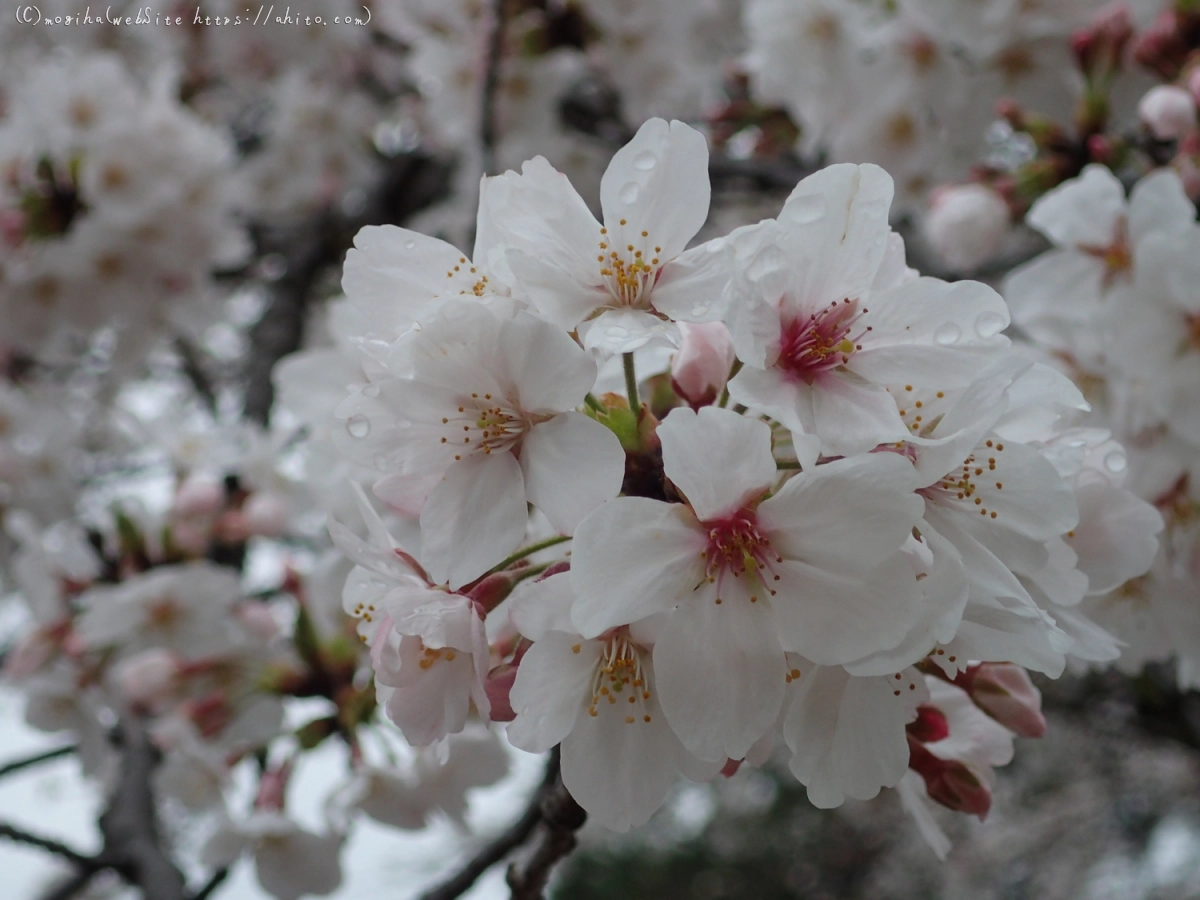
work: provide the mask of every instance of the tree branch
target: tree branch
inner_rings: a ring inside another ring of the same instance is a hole
[[[81,869],[95,871],[102,866],[97,858],[85,856],[62,843],[56,840],[33,834],[22,829],[7,823],[0,823],[0,838],[5,838],[14,842],[38,848],[60,857]]]
[[[523,860],[513,863],[508,869],[507,878],[512,900],[542,900],[547,882],[554,867],[575,849],[577,842],[576,834],[586,821],[587,815],[566,789],[555,765],[556,776],[552,787],[543,793],[540,804],[541,822],[535,833],[532,852]]]
[[[129,882],[142,890],[144,900],[184,900],[186,894],[184,877],[164,850],[158,830],[157,811],[151,783],[152,773],[159,760],[158,752],[151,742],[143,722],[130,713],[121,720],[118,730],[123,752],[117,786],[99,822],[105,845],[100,859]]]
[[[191,900],[208,900],[216,890],[228,877],[230,871],[229,867],[223,867],[216,870],[210,878],[196,893],[192,895]]]
[[[0,778],[13,774],[36,765],[70,755],[76,751],[77,746],[73,744],[36,754],[26,758],[13,761],[0,766]]]
[[[98,874],[99,869],[80,869],[54,886],[42,896],[40,900],[70,900],[86,887],[91,880]]]
[[[380,184],[371,193],[371,202],[359,216],[345,216],[327,209],[299,227],[286,229],[256,228],[254,237],[259,255],[278,253],[286,260],[282,274],[271,287],[271,299],[262,317],[249,332],[250,349],[246,363],[244,416],[265,425],[275,396],[271,374],[278,360],[300,348],[307,314],[315,298],[318,277],[330,265],[340,265],[358,230],[369,224],[399,224],[440,197],[448,188],[453,166],[447,159],[416,152],[392,158]]]
[[[455,874],[438,886],[427,891],[418,900],[453,900],[467,891],[490,868],[504,859],[526,841],[542,820],[542,802],[547,793],[553,790],[559,780],[559,751],[557,747],[551,751],[542,782],[533,794],[525,811],[512,825],[494,839],[485,845]]]
[[[506,0],[493,0],[491,7],[491,16],[484,82],[482,88],[479,129],[480,138],[481,160],[484,175],[496,174],[497,117],[496,112],[496,102],[500,78],[500,68],[503,52],[504,35],[506,23]]]

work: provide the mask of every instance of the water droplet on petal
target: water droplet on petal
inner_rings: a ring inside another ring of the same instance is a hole
[[[416,248],[416,244],[415,240],[409,240],[404,244],[404,249],[412,251]]]
[[[693,307],[691,311],[691,315],[696,316],[703,316],[708,314],[710,307],[706,304],[700,304]]]
[[[635,158],[633,164],[635,168],[644,171],[652,170],[657,165],[657,156],[653,153],[649,151],[644,151]]]
[[[380,393],[380,385],[376,383],[372,383],[365,386],[362,391],[362,394],[370,398],[377,398]]]
[[[787,203],[784,212],[789,219],[798,224],[805,224],[813,222],[821,218],[825,214],[826,206],[824,198],[818,194],[811,194],[794,198]]]
[[[346,429],[350,436],[359,439],[365,438],[369,435],[371,428],[370,422],[367,417],[360,414],[355,414],[346,420]]]
[[[1006,317],[997,312],[987,311],[979,315],[975,323],[975,329],[980,338],[987,339],[1001,332],[1007,325]]]
[[[945,346],[956,343],[960,338],[962,333],[960,327],[955,323],[951,322],[947,322],[938,327],[934,334],[934,340],[937,344]]]
[[[620,189],[619,196],[621,201],[628,204],[632,204],[636,202],[640,194],[640,186],[635,182],[629,182]]]
[[[605,328],[605,335],[609,338],[615,340],[622,340],[628,338],[630,333],[628,329],[622,326],[612,325]]]
[[[1104,459],[1104,467],[1111,473],[1118,474],[1126,470],[1127,464],[1127,460],[1125,454],[1117,449],[1108,453]]]

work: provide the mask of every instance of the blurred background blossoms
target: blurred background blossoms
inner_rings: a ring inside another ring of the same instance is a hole
[[[1200,898],[1200,2],[1174,0],[325,0],[300,13],[214,2],[93,8],[46,0],[0,19],[0,851],[5,896],[24,898],[604,898]]]

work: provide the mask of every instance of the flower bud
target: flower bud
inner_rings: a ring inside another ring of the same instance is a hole
[[[949,724],[945,715],[936,707],[925,705],[920,705],[917,711],[917,718],[906,726],[907,734],[924,744],[937,742],[949,736]]]
[[[180,668],[174,654],[162,648],[151,648],[129,657],[117,664],[114,670],[114,676],[121,692],[134,704],[153,707],[167,699],[174,688]]]
[[[206,475],[198,473],[192,473],[183,480],[176,493],[174,505],[175,515],[186,518],[215,514],[223,508],[225,501],[225,492],[221,482]]]
[[[279,624],[267,603],[252,600],[244,603],[237,608],[236,615],[241,624],[252,634],[262,640],[267,641],[279,634]]]
[[[480,616],[484,617],[508,597],[520,579],[523,570],[527,565],[485,576],[470,587],[465,593],[477,606]]]
[[[1128,8],[1123,4],[1115,4],[1100,11],[1092,23],[1071,36],[1070,45],[1080,69],[1088,76],[1102,76],[1118,70],[1126,47],[1133,36],[1133,28]]]
[[[947,264],[959,271],[971,270],[996,255],[1002,246],[1010,228],[1010,214],[1007,204],[996,192],[980,184],[967,184],[947,188],[935,194],[925,225],[927,238],[934,249]]]
[[[1177,140],[1196,126],[1196,105],[1189,91],[1173,85],[1160,85],[1152,88],[1141,99],[1138,109],[1140,119],[1143,123],[1158,140]]]
[[[1156,73],[1166,80],[1173,80],[1179,73],[1189,54],[1188,43],[1183,39],[1180,19],[1174,10],[1163,10],[1149,28],[1145,29],[1139,36],[1134,44],[1133,57],[1138,64]]]
[[[282,534],[287,529],[289,510],[287,500],[279,494],[269,491],[259,491],[252,495],[243,506],[242,511],[244,523],[248,533],[272,537]]]
[[[911,735],[908,740],[910,752],[909,767],[922,776],[930,799],[954,811],[975,815],[982,821],[990,810],[991,794],[989,787],[962,762],[955,760],[945,760],[933,754]]]
[[[512,663],[504,663],[494,668],[490,671],[485,684],[485,691],[490,704],[489,718],[493,721],[507,722],[516,719],[516,714],[511,705],[510,694],[519,667]]]
[[[1040,707],[1041,698],[1040,691],[1032,684],[1026,671],[1022,667],[1009,663],[985,663],[969,668],[956,682],[967,691],[976,705],[994,720],[1022,737],[1033,738],[1043,737],[1046,730],[1046,721]]]
[[[671,363],[671,377],[676,393],[695,409],[712,404],[724,388],[735,358],[731,337],[725,325],[720,322],[696,324],[680,322],[678,326],[682,336],[680,346]]]

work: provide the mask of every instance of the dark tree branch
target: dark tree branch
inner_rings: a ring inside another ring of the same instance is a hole
[[[152,773],[159,760],[158,752],[151,742],[143,722],[130,713],[119,724],[119,737],[123,751],[117,786],[99,822],[105,844],[101,860],[131,884],[141,889],[145,900],[183,900],[186,896],[184,877],[163,848],[158,829],[157,810],[151,784]]]
[[[548,760],[543,780],[532,796],[526,809],[512,825],[494,839],[485,845],[456,873],[446,881],[421,895],[420,900],[453,900],[467,891],[490,868],[503,860],[526,841],[543,820],[542,801],[559,783],[559,751],[556,747]]]
[[[70,900],[83,890],[98,873],[97,869],[80,869],[60,882],[42,895],[41,900]]]
[[[271,374],[278,360],[300,348],[307,313],[316,296],[317,279],[329,266],[340,265],[358,230],[365,225],[401,223],[414,213],[433,203],[448,190],[453,165],[446,159],[416,152],[391,158],[381,183],[372,193],[366,209],[360,215],[348,216],[327,209],[299,227],[287,229],[257,228],[254,233],[258,255],[279,254],[284,261],[282,274],[270,287],[271,299],[262,317],[251,330],[245,381],[244,415],[250,419],[266,425],[275,395]]]
[[[36,754],[26,758],[10,762],[0,766],[0,778],[7,776],[37,765],[67,756],[75,752],[77,747],[72,744]]]
[[[209,411],[215,413],[217,405],[216,394],[212,381],[205,369],[203,363],[201,351],[186,338],[179,335],[175,340],[175,348],[180,358],[184,374],[192,385],[198,395],[204,402]]]
[[[20,828],[7,823],[0,823],[0,838],[5,838],[11,841],[29,846],[36,847],[59,857],[81,869],[93,871],[102,866],[96,858],[86,856],[56,840],[33,834]]]
[[[542,900],[547,882],[554,867],[575,849],[577,842],[577,832],[585,823],[587,815],[566,789],[561,779],[561,774],[556,772],[556,778],[551,788],[543,793],[540,802],[541,822],[535,832],[532,852],[523,859],[510,865],[506,876],[513,900]]]
[[[223,867],[216,870],[210,878],[189,900],[207,900],[213,895],[216,890],[228,877],[230,870],[228,867]]]
[[[765,191],[791,191],[800,180],[818,170],[821,166],[808,165],[791,155],[781,155],[777,157],[738,159],[715,154],[710,158],[709,171],[714,190],[718,191],[741,185]]]
[[[506,0],[493,0],[491,7],[491,16],[484,82],[482,88],[479,129],[482,167],[485,175],[496,175],[497,113],[496,108],[505,33],[507,7]]]

